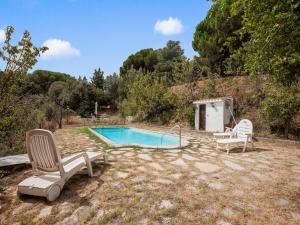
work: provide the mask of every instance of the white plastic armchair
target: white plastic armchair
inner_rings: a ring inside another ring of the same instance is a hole
[[[229,154],[230,148],[231,145],[236,144],[244,144],[243,147],[243,152],[245,152],[248,143],[250,142],[252,146],[252,150],[254,148],[253,139],[253,126],[251,121],[247,119],[242,119],[235,128],[237,129],[233,132],[237,132],[236,133],[235,135],[230,135],[229,138],[219,139],[215,140],[217,144],[216,149],[218,149],[220,144],[226,145],[227,154]]]

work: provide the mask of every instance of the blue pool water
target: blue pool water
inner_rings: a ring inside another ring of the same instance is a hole
[[[123,145],[143,145],[151,147],[174,147],[179,146],[179,138],[178,136],[168,135],[164,134],[163,136],[162,143],[161,140],[162,134],[145,130],[138,129],[134,128],[92,128],[92,130],[108,139],[114,143],[114,144]]]

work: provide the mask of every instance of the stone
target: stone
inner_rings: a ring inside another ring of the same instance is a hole
[[[197,162],[193,165],[201,171],[207,173],[211,173],[216,171],[219,170],[219,167],[216,165],[209,163],[201,163]]]
[[[153,160],[152,157],[147,154],[138,154],[138,158],[149,161],[152,161]]]
[[[270,177],[267,176],[259,173],[257,172],[251,172],[251,174],[257,178],[262,181],[270,181]]]
[[[193,161],[198,160],[198,159],[187,154],[182,154],[182,158],[188,160]]]
[[[222,183],[218,182],[213,182],[215,183],[209,183],[208,186],[212,189],[220,190],[224,188],[224,185]]]
[[[184,167],[188,166],[187,165],[183,160],[179,158],[179,159],[176,160],[171,162],[171,164],[178,166]]]
[[[144,172],[148,172],[148,169],[143,166],[139,166],[138,168],[137,166],[137,169]]]
[[[129,175],[129,173],[123,172],[118,171],[116,174],[117,177],[119,178],[123,178],[124,179],[128,177]]]
[[[222,214],[226,217],[230,218],[230,217],[234,216],[235,213],[234,212],[231,208],[226,207],[226,209],[225,207],[222,211]]]
[[[137,176],[131,179],[133,182],[140,182],[146,180],[146,177],[144,176]]]
[[[205,175],[200,175],[196,177],[198,178],[197,179],[203,180],[206,181],[208,180],[208,177]]]
[[[234,170],[240,171],[245,169],[244,168],[237,164],[227,160],[223,160],[224,164],[230,168]]]
[[[155,162],[147,164],[157,170],[160,170],[161,171],[165,169],[159,164]]]
[[[188,184],[184,186],[186,187],[186,189],[192,192],[196,192],[197,190],[197,188]]]
[[[293,219],[299,221],[300,221],[300,213],[298,212],[292,212],[290,213]]]
[[[241,179],[245,184],[249,184],[248,185],[253,183],[253,182],[250,178],[246,176],[242,176]]]
[[[62,224],[67,225],[79,224],[80,222],[85,220],[89,217],[90,213],[90,208],[87,206],[82,206],[78,208],[72,213],[72,215],[66,218],[62,221]]]
[[[159,205],[158,208],[161,209],[169,209],[173,207],[173,204],[168,200],[162,200]]]
[[[288,200],[284,199],[279,199],[277,200],[273,203],[277,206],[285,206],[289,205],[290,202]]]
[[[223,220],[219,220],[219,222],[218,220],[216,224],[219,225],[232,225],[232,224]]]
[[[175,173],[168,176],[171,178],[176,179],[180,179],[182,176],[182,174],[180,173]]]
[[[133,152],[126,152],[124,155],[124,156],[129,157],[131,157],[135,155]]]
[[[161,178],[157,179],[156,178],[155,182],[163,184],[171,184],[174,183],[170,180],[165,179]]]
[[[296,187],[300,188],[300,181],[296,180],[295,180],[291,182],[290,181],[289,186]]]

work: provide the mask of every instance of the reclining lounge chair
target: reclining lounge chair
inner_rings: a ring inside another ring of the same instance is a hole
[[[89,177],[93,176],[91,161],[102,158],[105,160],[105,155],[101,152],[93,152],[89,151],[75,154],[62,159],[53,134],[49,130],[36,129],[26,132],[26,148],[34,173],[34,175],[24,180],[18,184],[17,192],[18,196],[25,194],[46,197],[48,201],[54,201],[59,196],[62,189],[67,180],[86,167]]]

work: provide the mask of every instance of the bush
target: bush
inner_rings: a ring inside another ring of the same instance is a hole
[[[136,116],[137,119],[155,122],[165,123],[169,122],[173,115],[175,111],[176,105],[176,99],[174,95],[169,91],[168,87],[161,83],[156,80],[153,76],[140,74],[140,75],[136,77],[132,84],[130,84],[129,89],[128,98],[122,102],[122,106],[121,108],[123,116]]]
[[[193,106],[188,107],[183,110],[183,114],[184,120],[185,120],[192,126],[194,126],[195,120],[195,112],[196,108],[193,104]]]

